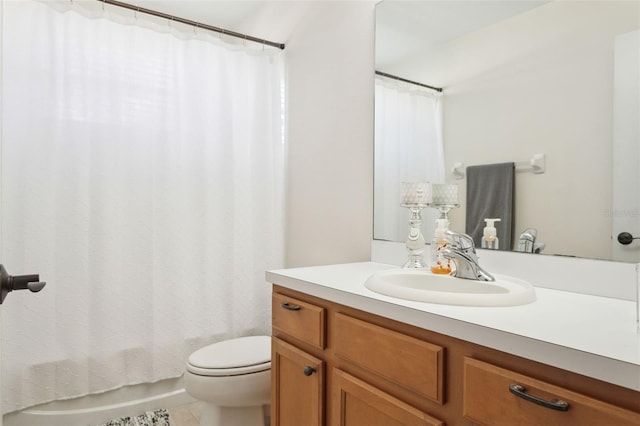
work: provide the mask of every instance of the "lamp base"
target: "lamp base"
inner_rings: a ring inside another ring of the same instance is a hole
[[[424,259],[423,255],[425,244],[425,240],[420,229],[422,222],[421,212],[425,205],[421,204],[417,204],[413,205],[402,205],[408,207],[411,213],[409,224],[409,233],[406,242],[406,246],[408,254],[408,258],[403,267],[406,268],[426,268],[427,264]]]
[[[403,264],[403,268],[427,268],[428,266],[422,255],[414,257],[414,255],[410,255],[408,260]]]

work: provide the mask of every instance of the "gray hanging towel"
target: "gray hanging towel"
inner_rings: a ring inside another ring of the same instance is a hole
[[[515,163],[505,163],[473,166],[467,167],[466,222],[466,233],[472,237],[477,247],[481,247],[481,240],[485,223],[484,218],[498,218],[502,220],[495,223],[500,250],[510,251],[512,247],[514,217],[514,189]]]

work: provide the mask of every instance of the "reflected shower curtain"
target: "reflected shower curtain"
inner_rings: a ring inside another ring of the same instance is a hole
[[[375,125],[374,238],[391,241],[404,241],[407,235],[409,214],[407,209],[400,207],[400,183],[404,181],[424,181],[434,183],[444,183],[444,160],[442,130],[442,103],[441,93],[415,85],[377,76],[375,90]],[[423,213],[423,231],[426,239],[432,237],[433,224],[438,215],[433,209],[425,209]]]
[[[264,270],[283,267],[283,60],[281,52],[230,48],[195,34],[181,34],[167,27],[120,16],[105,18],[104,12],[78,13],[76,4],[65,2],[72,10],[60,11],[41,3],[7,1],[3,16],[2,260],[12,274],[37,273],[48,283],[41,293],[12,292],[3,306],[2,408],[7,412],[42,402],[100,392],[130,384],[152,382],[181,375],[189,353],[219,339],[270,332],[270,287],[264,280]]]

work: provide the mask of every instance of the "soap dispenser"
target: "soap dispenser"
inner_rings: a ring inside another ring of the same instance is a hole
[[[502,220],[498,218],[484,218],[486,225],[483,231],[483,236],[481,240],[481,248],[489,249],[493,249],[495,250],[499,249],[499,240],[497,236],[497,232],[494,223]]]
[[[446,232],[448,228],[449,222],[447,219],[436,219],[436,228],[434,232],[434,238],[431,245],[431,271],[436,274],[447,274],[451,273],[451,269],[450,260],[444,257],[441,251],[448,246],[446,236]]]

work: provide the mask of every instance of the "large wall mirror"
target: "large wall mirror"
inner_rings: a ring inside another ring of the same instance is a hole
[[[633,262],[640,262],[640,239],[623,246],[616,238],[623,231],[640,238],[640,1],[383,1],[376,5],[376,71],[442,89],[441,93],[378,75],[376,83],[407,92],[424,91],[423,98],[434,107],[425,120],[439,120],[431,130],[436,137],[423,147],[416,146],[405,133],[421,133],[408,130],[409,123],[385,135],[378,125],[379,115],[392,107],[376,95],[376,117],[374,238],[401,242],[406,238],[408,214],[387,188],[399,188],[404,179],[458,184],[459,207],[449,213],[452,230],[465,232],[467,179],[452,173],[457,162],[467,166],[508,162],[516,163],[514,201],[514,247],[521,232],[529,228],[537,229],[537,241],[544,244],[543,254]],[[533,173],[528,164],[536,154],[544,154],[545,173]],[[436,212],[425,212],[425,237],[429,239]],[[392,154],[387,151],[390,143],[405,152]]]

